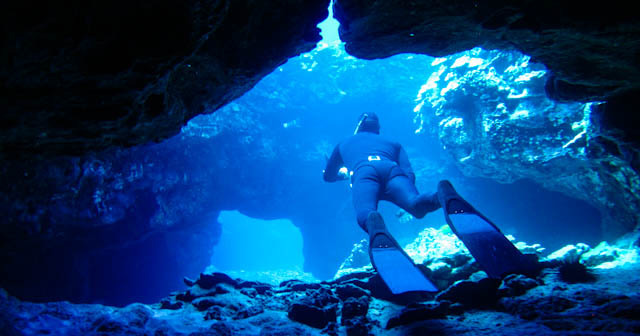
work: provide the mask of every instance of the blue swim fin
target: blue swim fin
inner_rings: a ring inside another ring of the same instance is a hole
[[[512,273],[531,274],[535,273],[538,267],[533,259],[525,257],[504,235],[499,228],[461,197],[457,193],[449,181],[443,180],[438,184],[438,196],[445,214],[445,218],[451,229],[464,244],[489,277],[497,279]]]
[[[375,211],[369,214],[367,221],[367,226],[370,236],[369,253],[372,264],[393,294],[399,294],[414,291],[418,291],[437,292],[438,290],[433,284],[399,245],[387,230],[381,215]]]

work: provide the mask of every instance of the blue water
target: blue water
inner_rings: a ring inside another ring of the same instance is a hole
[[[356,223],[351,203],[348,183],[327,184],[322,182],[320,173],[333,147],[352,133],[359,116],[365,110],[379,114],[382,133],[397,140],[405,147],[418,174],[417,186],[423,192],[433,192],[440,178],[455,180],[458,191],[486,215],[493,219],[504,232],[531,243],[541,243],[550,250],[575,242],[595,244],[602,239],[599,212],[585,202],[544,188],[528,179],[509,184],[503,184],[484,178],[468,178],[449,162],[449,155],[436,136],[415,133],[419,127],[414,110],[418,91],[437,68],[432,57],[421,55],[398,55],[387,59],[370,61],[358,60],[346,54],[337,37],[336,22],[328,21],[322,24],[324,38],[316,50],[289,60],[242,97],[214,114],[195,118],[183,131],[186,141],[194,137],[212,138],[212,144],[225,140],[219,130],[226,129],[252,137],[261,136],[238,146],[239,158],[253,158],[244,164],[251,166],[250,176],[240,177],[229,188],[252,188],[257,183],[265,198],[259,206],[249,199],[243,204],[231,204],[229,210],[237,210],[254,218],[286,218],[302,230],[305,271],[320,279],[331,278],[354,244],[365,236]],[[381,201],[380,209],[389,227],[401,244],[410,243],[424,227],[439,227],[444,223],[441,210],[430,214],[423,219],[406,222],[399,220],[398,207]],[[249,260],[232,255],[231,251],[243,250],[247,243],[236,237],[237,246],[231,247],[228,241],[214,247],[213,263],[223,269],[256,269],[256,265]],[[287,244],[287,239],[272,238],[274,245]],[[286,200],[295,203],[280,204],[278,198]],[[248,233],[246,241],[256,241]]]
[[[220,239],[214,247],[211,262],[217,271],[226,272],[230,271],[263,272],[275,270],[302,270],[304,261],[302,246],[303,242],[301,232],[288,220],[262,220],[248,217],[235,211],[225,211],[220,214],[218,220],[222,228]]]
[[[122,305],[135,301],[156,302],[170,291],[183,288],[182,276],[195,277],[206,268],[224,271],[256,273],[274,271],[287,271],[310,274],[317,279],[331,279],[356,242],[367,236],[356,224],[348,183],[324,183],[321,172],[334,146],[352,133],[361,112],[372,111],[379,115],[382,133],[401,143],[408,153],[417,177],[417,188],[423,192],[433,192],[441,179],[450,179],[461,194],[505,232],[530,243],[540,243],[551,251],[570,243],[582,242],[594,245],[603,239],[599,212],[576,195],[567,195],[551,191],[528,179],[505,184],[487,178],[465,176],[436,134],[415,132],[420,128],[419,116],[415,111],[419,92],[439,65],[429,56],[404,54],[373,61],[359,60],[347,55],[337,36],[337,21],[329,20],[321,24],[323,39],[315,50],[291,59],[276,69],[240,98],[217,111],[191,119],[179,135],[162,143],[142,146],[123,151],[111,151],[81,160],[82,166],[72,168],[85,172],[74,187],[73,202],[85,206],[80,213],[61,199],[48,200],[48,219],[53,223],[74,220],[95,220],[99,239],[111,239],[120,248],[75,258],[73,247],[53,256],[35,254],[32,258],[37,270],[56,264],[53,268],[74,270],[78,265],[91,264],[86,279],[77,279],[81,292],[51,293],[41,285],[38,272],[22,270],[15,274],[30,274],[25,286],[38,287],[37,299],[69,299],[76,302],[99,302]],[[410,220],[394,205],[382,202],[379,208],[390,230],[401,244],[409,244],[425,227],[440,227],[445,223],[441,211],[437,211],[420,220]],[[47,192],[63,195],[71,187],[55,185]],[[62,276],[52,280],[64,287],[68,280]],[[163,232],[149,237],[143,233],[147,229]],[[121,242],[131,237],[133,241],[122,247]]]

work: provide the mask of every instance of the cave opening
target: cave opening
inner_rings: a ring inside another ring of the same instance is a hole
[[[223,272],[232,276],[252,281],[258,281],[276,285],[281,281],[293,278],[309,278],[313,280],[312,276],[303,274],[304,259],[303,254],[303,238],[301,232],[290,220],[284,219],[266,220],[249,217],[237,211],[222,211],[217,220],[221,227],[221,234],[218,241],[213,248],[211,260],[211,265],[207,270]]]
[[[46,194],[32,203],[42,205],[42,215],[57,223],[85,221],[98,226],[144,200],[151,205],[149,213],[142,214],[131,224],[168,235],[148,240],[151,246],[99,255],[109,261],[88,268],[109,287],[97,297],[86,298],[64,293],[78,289],[73,286],[58,291],[77,301],[100,302],[120,287],[130,289],[117,298],[119,306],[139,292],[150,302],[167,294],[167,283],[181,287],[180,277],[197,275],[196,263],[188,268],[165,266],[163,260],[179,265],[181,259],[207,259],[212,251],[211,269],[237,274],[246,280],[261,273],[283,270],[296,271],[296,277],[332,278],[355,242],[367,236],[356,224],[348,184],[326,184],[320,176],[332,147],[351,134],[362,111],[375,111],[381,119],[382,131],[402,144],[410,156],[420,192],[432,192],[441,178],[451,179],[463,195],[507,233],[530,243],[540,243],[550,251],[569,243],[584,242],[596,245],[603,237],[602,219],[592,202],[604,200],[584,194],[572,196],[567,190],[597,190],[583,175],[594,167],[587,165],[585,133],[589,126],[582,116],[583,105],[551,103],[543,99],[544,68],[538,65],[523,71],[530,64],[524,55],[477,49],[446,57],[436,58],[415,54],[402,54],[384,59],[364,61],[347,54],[337,35],[337,21],[331,18],[321,24],[323,39],[313,51],[288,60],[241,97],[218,110],[192,119],[177,136],[161,143],[99,153],[66,164],[73,172],[65,179],[55,176],[56,165],[42,164],[52,172],[49,180],[38,177],[32,185],[56,185],[54,203]],[[445,223],[439,210],[420,220],[409,220],[394,206],[384,203],[379,207],[392,232],[402,244],[409,244],[425,227],[440,227]],[[205,229],[195,221],[222,209],[242,209],[250,218],[235,212],[224,212]],[[542,187],[559,185],[544,180],[558,176],[582,189]],[[148,267],[151,285],[133,273],[141,262]],[[110,288],[114,272],[130,272]],[[22,167],[15,172],[19,183],[26,179]],[[158,255],[151,264],[146,252]],[[157,252],[167,247],[178,251],[169,253]],[[124,267],[115,259],[132,261]],[[292,218],[273,222],[260,219]],[[573,175],[561,176],[578,166]],[[101,212],[94,209],[100,199]],[[82,166],[94,162],[94,169]],[[70,206],[55,208],[65,202]],[[188,247],[182,252],[176,246]]]

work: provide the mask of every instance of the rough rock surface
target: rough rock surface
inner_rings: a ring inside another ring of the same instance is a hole
[[[148,4],[143,1],[67,2],[63,5],[28,1],[3,3],[0,8],[4,31],[0,40],[0,101],[3,111],[0,121],[0,155],[4,157],[33,157],[33,153],[54,156],[83,153],[115,146],[127,146],[163,140],[176,134],[187,121],[198,114],[212,112],[246,92],[265,76],[289,58],[312,49],[320,38],[317,24],[328,15],[328,0],[286,0],[274,2],[222,0],[200,1],[163,0]]]
[[[66,299],[82,302],[114,298],[109,287],[125,285],[140,302],[155,294],[154,300],[181,283],[179,274],[198,274],[208,263],[210,246],[216,242],[220,233],[216,220],[219,211],[233,209],[256,218],[289,218],[300,229],[304,239],[305,269],[320,278],[330,278],[349,250],[349,243],[361,237],[354,225],[347,185],[324,184],[318,174],[334,144],[353,130],[343,114],[328,115],[326,111],[340,106],[354,107],[352,113],[356,118],[363,101],[374,103],[376,109],[411,112],[418,89],[437,66],[432,66],[432,58],[424,56],[400,56],[371,63],[353,58],[337,46],[321,45],[318,49],[288,62],[243,97],[212,114],[194,119],[180,135],[159,144],[135,147],[127,150],[110,150],[77,158],[60,158],[53,160],[5,161],[0,168],[0,208],[5,215],[1,219],[0,252],[4,286],[14,295],[32,300],[53,300]],[[419,176],[418,187],[424,191],[444,175],[443,167],[450,166],[445,155],[421,157],[422,141],[413,148],[407,146]],[[410,117],[398,127],[388,115],[385,131],[403,138],[403,144],[416,139]],[[164,283],[164,287],[151,288],[135,274],[140,271]],[[432,266],[436,276],[457,264],[453,261]],[[46,270],[56,285],[53,290],[41,283],[42,270]],[[406,220],[386,217],[387,221]],[[147,262],[150,255],[158,262]],[[369,263],[365,253],[361,259]]]
[[[372,67],[348,55],[339,46],[326,46],[289,61],[242,98],[227,105],[213,114],[194,119],[181,134],[158,144],[138,146],[124,150],[113,149],[80,157],[21,161],[3,161],[0,170],[0,244],[2,283],[15,296],[32,300],[68,300],[84,302],[114,298],[109,287],[125,285],[139,301],[153,294],[160,297],[180,284],[181,276],[199,274],[208,264],[211,248],[221,233],[216,218],[221,210],[237,210],[248,216],[267,219],[288,218],[299,227],[304,238],[305,268],[329,278],[349,250],[349,244],[360,232],[354,229],[354,217],[344,205],[350,203],[346,185],[326,185],[318,174],[331,147],[328,132],[339,125],[347,135],[352,130],[341,115],[327,116],[326,111],[339,103],[370,101],[393,88],[400,90],[389,103],[378,98],[377,105],[397,106],[400,101],[410,110],[412,99],[423,80],[412,75],[415,69],[425,69],[430,62],[427,57],[399,58]],[[151,288],[136,276],[138,271],[165,283],[166,287]],[[41,282],[43,269],[55,284],[54,290]],[[347,242],[342,250],[334,243],[337,236]],[[397,134],[412,133],[413,127],[410,123]]]
[[[418,104],[415,109],[421,121],[421,131],[438,135],[447,153],[453,156],[453,162],[468,176],[482,176],[508,183],[523,178],[531,179],[551,190],[555,190],[585,200],[601,212],[603,232],[610,238],[614,238],[634,229],[639,221],[640,200],[636,192],[640,187],[639,161],[640,151],[611,132],[604,130],[599,120],[604,106],[594,103],[558,103],[547,98],[544,92],[545,69],[541,65],[531,63],[529,57],[516,53],[491,52],[476,49],[433,61],[439,68],[423,86],[417,98]],[[626,204],[622,208],[615,204]]]
[[[559,100],[584,101],[605,100],[609,97],[631,92],[640,88],[640,70],[637,66],[640,49],[640,19],[630,2],[599,3],[559,3],[552,1],[537,2],[523,1],[500,1],[482,2],[470,0],[460,1],[379,1],[337,0],[334,5],[334,13],[341,24],[340,35],[349,53],[357,57],[369,59],[386,57],[403,52],[421,53],[433,56],[443,56],[474,48],[509,50],[516,49],[545,64],[554,75],[547,78],[547,90],[551,96]]]
[[[557,264],[547,262],[542,273],[535,279],[513,274],[501,281],[488,279],[479,272],[453,284],[441,292],[436,301],[432,297],[392,297],[393,302],[380,298],[381,289],[371,285],[376,275],[372,272],[351,273],[331,282],[304,283],[294,279],[275,285],[233,279],[221,273],[203,274],[196,280],[184,279],[190,289],[173,293],[159,303],[146,305],[137,303],[121,308],[92,304],[71,304],[67,302],[33,303],[20,301],[0,289],[0,326],[5,335],[47,334],[52,335],[284,335],[404,335],[411,334],[464,335],[628,335],[640,333],[640,298],[635,293],[639,284],[638,248],[628,244],[638,237],[631,237],[607,248],[599,247],[601,255],[613,249],[635,256],[631,259],[620,256],[615,259],[615,266],[590,268],[596,280],[588,283],[567,284],[560,280]],[[434,258],[444,259],[465,253],[458,251]],[[561,259],[566,253],[557,252],[551,255]],[[224,292],[210,290],[220,286],[227,288]],[[484,295],[476,295],[481,289]]]

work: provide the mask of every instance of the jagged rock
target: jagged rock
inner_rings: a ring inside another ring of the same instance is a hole
[[[338,336],[339,328],[337,323],[335,322],[329,322],[326,327],[321,330],[321,333],[324,334],[331,336]]]
[[[199,279],[194,283],[203,289],[210,289],[217,285],[222,283],[224,284],[228,284],[234,287],[238,286],[238,282],[232,279],[227,275],[223,273],[216,273],[211,274],[207,274],[201,273]]]
[[[196,281],[191,279],[187,277],[185,277],[183,278],[183,282],[184,282],[186,286],[191,287],[195,285],[196,283]]]
[[[358,317],[366,316],[369,306],[369,299],[365,297],[361,297],[357,298],[351,297],[343,302],[342,309],[342,321],[345,325],[345,321]]]
[[[198,114],[213,111],[243,94],[267,74],[291,57],[312,49],[320,39],[317,24],[327,16],[328,0],[301,1],[297,0],[284,1],[275,6],[268,3],[245,1],[185,1],[165,0],[151,6],[120,1],[91,4],[78,1],[69,4],[70,10],[32,3],[4,3],[0,9],[3,21],[13,28],[3,36],[0,63],[0,101],[6,110],[1,117],[0,157],[18,156],[78,154],[115,146],[129,146],[165,139],[176,134],[189,119]]]
[[[631,191],[640,188],[640,180],[636,162],[639,154],[616,135],[616,132],[603,129],[598,120],[602,107],[599,103],[577,104],[560,104],[547,98],[544,93],[545,68],[532,62],[531,57],[520,54],[475,49],[437,60],[438,68],[425,83],[418,97],[415,109],[419,113],[422,133],[437,135],[458,168],[467,176],[485,177],[507,183],[523,179],[530,179],[550,190],[556,191],[584,200],[600,212],[602,219],[601,230],[607,239],[614,239],[635,229],[640,208],[640,199]],[[622,202],[626,207],[613,207]]]
[[[291,320],[305,324],[315,328],[323,328],[330,322],[336,322],[336,306],[334,305],[327,307],[319,307],[302,303],[294,303],[289,311],[288,316]]]
[[[582,255],[587,252],[591,249],[588,245],[580,243],[575,245],[568,245],[550,254],[546,259],[552,260],[556,260],[563,263],[570,263],[579,261]]]
[[[239,292],[249,297],[254,298],[259,294],[257,290],[253,288],[242,288]]]
[[[334,14],[340,22],[340,36],[350,54],[366,59],[383,58],[396,54],[407,52],[443,56],[477,47],[506,50],[517,49],[547,66],[555,74],[547,80],[547,90],[551,96],[559,100],[576,100],[587,101],[602,100],[640,87],[640,72],[637,67],[636,55],[640,47],[637,37],[640,28],[637,17],[629,3],[603,4],[595,2],[577,8],[571,4],[560,5],[551,2],[530,6],[526,3],[515,3],[507,1],[497,1],[480,4],[471,0],[454,2],[441,1],[397,3],[391,0],[371,2],[348,0],[339,0],[334,3]]]
[[[365,296],[367,297],[371,295],[368,291],[351,283],[347,283],[343,285],[338,285],[335,290],[336,294],[340,300],[345,301],[349,298],[359,298]]]
[[[95,331],[99,333],[112,334],[117,334],[121,333],[126,329],[125,325],[121,322],[110,318],[105,316],[99,318],[94,322],[92,326]]]
[[[369,327],[370,321],[366,317],[362,316],[353,318],[342,322],[346,329],[346,336],[366,336],[370,335],[369,330],[370,332],[370,325]]]
[[[515,274],[507,276],[505,279],[504,277],[502,284],[498,289],[498,294],[500,297],[507,296],[518,296],[524,294],[528,290],[536,287],[540,285],[540,283],[538,280],[527,277],[523,275]]]
[[[386,325],[386,329],[391,329],[395,327],[429,319],[441,319],[446,317],[449,306],[449,301],[441,301],[437,302],[418,303],[409,305],[402,310],[399,315],[390,319]]]
[[[608,243],[603,241],[595,247],[587,251],[580,255],[580,261],[586,266],[592,267],[600,265],[604,263],[614,261],[619,255],[617,249],[610,247]]]
[[[319,283],[306,283],[299,281],[295,280],[297,281],[289,281],[282,283],[281,283],[279,287],[284,288],[280,291],[299,291],[314,290],[319,289],[323,287],[323,285]]]
[[[293,303],[288,312],[288,317],[292,320],[320,329],[325,327],[331,322],[336,322],[337,318],[337,307],[338,299],[332,295],[330,291],[321,287],[320,289],[307,292],[308,295]]]
[[[505,309],[511,313],[516,314],[522,318],[528,320],[537,319],[542,317],[547,318],[554,315],[554,314],[563,312],[576,306],[578,302],[562,297],[558,297],[550,296],[548,297],[542,297],[533,299],[521,300],[501,300],[501,304]]]
[[[236,286],[236,288],[242,289],[253,290],[257,292],[257,293],[261,295],[266,293],[267,291],[272,290],[272,286],[270,285],[254,281],[248,281],[238,280],[238,282]]]
[[[196,299],[192,301],[192,305],[198,309],[200,311],[205,311],[209,309],[210,307],[214,306],[219,305],[219,302],[215,299],[211,297],[202,297]]]
[[[494,306],[498,299],[498,289],[500,284],[499,280],[484,278],[477,282],[471,281],[459,281],[436,296],[437,301],[447,300],[446,301],[461,303],[467,308],[484,308]]]
[[[239,310],[233,317],[234,320],[240,319],[244,319],[260,314],[264,312],[264,308],[262,306],[258,305],[250,305],[252,306],[245,307]]]
[[[636,334],[640,327],[637,316],[640,310],[640,298],[634,292],[638,285],[638,277],[629,276],[637,274],[637,264],[622,264],[610,269],[599,269],[599,281],[587,284],[565,284],[557,281],[555,269],[545,269],[539,285],[518,296],[500,297],[497,305],[457,303],[438,297],[437,301],[421,301],[408,304],[404,307],[381,300],[364,296],[347,298],[342,304],[342,324],[336,322],[340,300],[331,294],[345,283],[331,282],[321,288],[304,292],[285,292],[268,296],[258,295],[253,300],[240,293],[243,289],[230,288],[231,293],[196,299],[206,299],[211,306],[204,311],[189,307],[177,311],[165,310],[158,304],[148,305],[134,304],[121,308],[92,304],[73,304],[66,302],[39,304],[19,301],[0,289],[0,325],[4,335],[38,335],[49,334],[72,335],[83,333],[106,335],[311,335],[373,335],[389,333],[398,334],[446,334],[475,335],[480,331],[484,334],[501,334],[506,330],[514,334],[565,334],[601,334],[624,335]],[[305,307],[301,311],[316,327],[288,318],[294,305],[287,302],[292,299]],[[486,289],[480,285],[485,279],[468,288],[467,297],[482,295]],[[506,283],[525,282],[519,275],[505,278]],[[358,280],[357,276],[347,281]],[[458,294],[464,295],[459,287]],[[369,310],[363,309],[369,303]]]
[[[162,300],[161,301],[161,309],[176,310],[180,309],[183,307],[184,303],[181,301],[174,301],[170,299],[166,298]]]
[[[306,336],[311,334],[304,329],[299,326],[295,325],[286,325],[274,324],[270,324],[263,327],[260,332],[260,336],[284,336],[295,335]]]
[[[198,297],[194,295],[191,293],[192,292],[188,290],[183,293],[180,293],[176,295],[176,300],[179,300],[185,302],[191,302]]]
[[[611,302],[608,302],[598,309],[598,311],[608,316],[612,316],[618,318],[623,318],[635,320],[637,321],[640,320],[640,297],[636,296],[632,297],[624,297],[617,299],[611,300]]]
[[[224,316],[222,307],[218,306],[212,306],[206,310],[206,313],[204,319],[207,320],[221,320]]]

